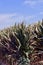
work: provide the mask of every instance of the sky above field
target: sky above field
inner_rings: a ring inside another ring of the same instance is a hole
[[[42,19],[43,17],[43,0],[0,0],[0,29],[2,29],[10,26],[15,24],[16,21],[17,24],[22,22],[23,20],[25,24],[31,24],[36,22]]]

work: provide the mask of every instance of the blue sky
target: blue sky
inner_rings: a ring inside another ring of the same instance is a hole
[[[25,24],[32,24],[40,20],[42,20],[43,16],[43,0],[0,0],[0,29],[2,29],[10,26],[15,24],[15,21],[17,23],[21,23],[23,20]]]

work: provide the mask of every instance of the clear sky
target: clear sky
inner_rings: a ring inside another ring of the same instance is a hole
[[[15,21],[17,23],[21,23],[23,20],[25,24],[31,24],[37,22],[37,21],[42,19],[43,17],[43,0],[0,0],[0,29],[2,29],[6,27],[8,27],[15,24]]]

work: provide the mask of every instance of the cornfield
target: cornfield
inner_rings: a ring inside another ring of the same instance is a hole
[[[23,22],[22,24],[18,24],[18,25],[15,24],[15,25],[9,28],[3,30],[0,30],[0,65],[43,65],[41,61],[41,53],[43,55],[43,21],[42,22],[38,22],[39,23],[33,24],[33,25],[29,25],[27,26]],[[42,61],[43,61],[43,58],[42,58]],[[38,62],[39,64],[37,64]],[[36,62],[37,61],[37,62]],[[36,64],[35,63],[36,63]]]

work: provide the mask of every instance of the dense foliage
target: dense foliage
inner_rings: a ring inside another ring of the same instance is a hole
[[[5,29],[0,31],[0,56],[2,55],[2,60],[2,62],[4,58],[7,62],[8,63],[11,65],[26,65],[30,65],[30,61],[32,57],[32,54],[37,52],[38,53],[41,49],[43,52],[43,21],[41,22],[36,23],[38,24],[30,25],[26,26],[24,23],[16,25],[16,23],[13,27]],[[5,61],[5,63],[6,63],[6,62]],[[16,64],[14,64],[14,63],[15,63]],[[1,57],[0,57],[0,58],[1,58]]]

